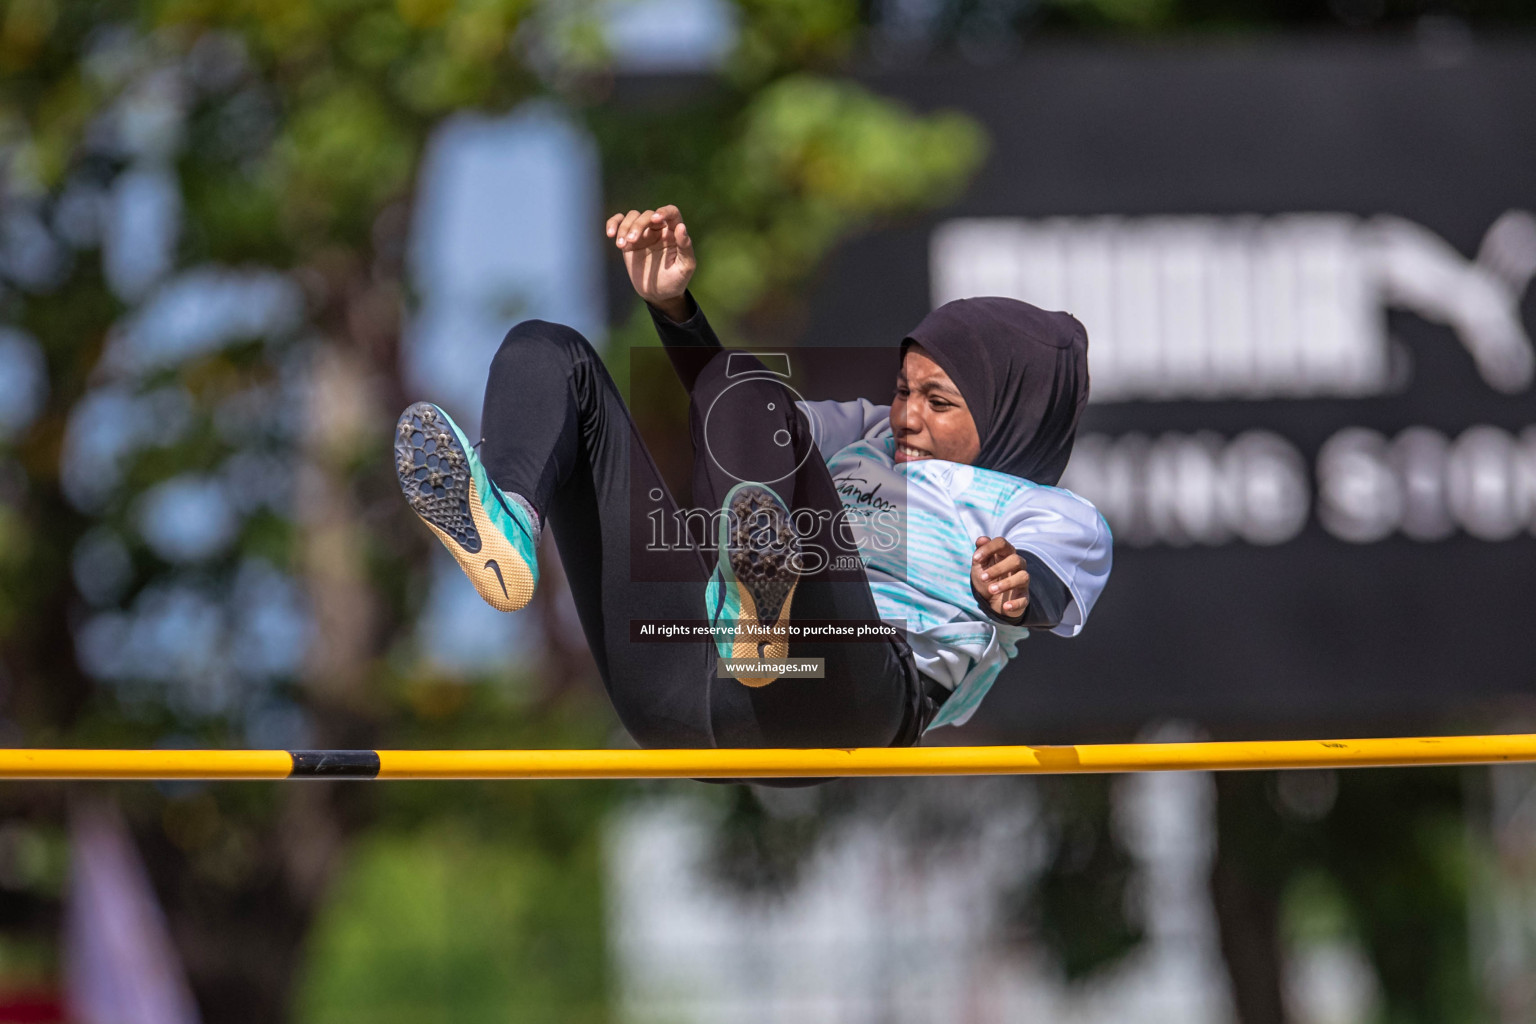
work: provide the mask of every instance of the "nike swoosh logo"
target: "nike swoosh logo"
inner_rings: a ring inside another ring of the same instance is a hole
[[[499,584],[505,596],[510,599],[499,565],[494,559],[486,560],[484,567],[492,570],[495,574]]]

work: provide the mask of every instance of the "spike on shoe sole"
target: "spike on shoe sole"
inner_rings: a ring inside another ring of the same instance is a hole
[[[407,408],[398,421],[395,442],[397,477],[408,503],[453,555],[483,600],[504,613],[520,610],[530,602],[536,586],[536,573],[487,514],[470,457],[448,415],[430,403],[418,402]]]
[[[745,635],[736,637],[733,644],[734,659],[781,659],[788,656],[787,634],[770,641],[753,640],[749,631],[755,629],[787,630],[793,596],[798,583],[801,555],[798,538],[780,497],[760,484],[741,484],[734,488],[726,503],[728,513],[725,552],[740,605],[740,622]],[[769,685],[779,676],[735,676],[744,685],[755,687]]]

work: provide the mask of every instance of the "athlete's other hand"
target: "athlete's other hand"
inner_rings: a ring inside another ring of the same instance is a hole
[[[976,538],[971,570],[973,590],[977,597],[998,616],[1012,620],[1020,620],[1027,610],[1029,597],[1028,590],[1029,578],[1022,557],[1006,538],[990,538],[983,536]]]
[[[685,292],[697,266],[691,238],[676,206],[668,205],[657,209],[615,214],[606,221],[606,234],[622,252],[633,287],[644,300],[659,308],[674,320],[686,319]]]

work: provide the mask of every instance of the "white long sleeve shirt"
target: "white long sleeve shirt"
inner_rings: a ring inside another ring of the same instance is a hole
[[[1054,633],[1075,637],[1081,630],[1110,573],[1112,540],[1109,528],[1092,504],[1067,489],[1040,485],[1012,475],[935,458],[896,463],[889,407],[859,399],[852,401],[795,402],[807,418],[845,506],[882,621],[903,624],[919,670],[953,691],[929,727],[967,722],[1029,630],[989,618],[972,592],[970,573],[976,536],[1003,537],[1057,574],[1071,598]]]

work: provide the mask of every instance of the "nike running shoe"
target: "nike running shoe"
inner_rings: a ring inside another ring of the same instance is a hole
[[[803,566],[803,557],[787,506],[773,490],[759,483],[743,482],[732,488],[723,504],[728,517],[720,532],[719,555],[707,597],[711,622],[737,622],[738,630],[735,638],[716,635],[717,650],[724,659],[781,659],[788,656],[787,632],[776,632],[776,639],[763,639],[762,629],[787,630],[793,597]],[[734,676],[747,686],[765,686],[778,678],[778,674]]]
[[[529,603],[537,584],[537,530],[529,513],[515,497],[509,497],[490,479],[473,447],[450,417],[432,403],[418,402],[407,408],[398,421],[395,444],[397,475],[406,499],[457,560],[483,600],[502,612],[518,611]]]

